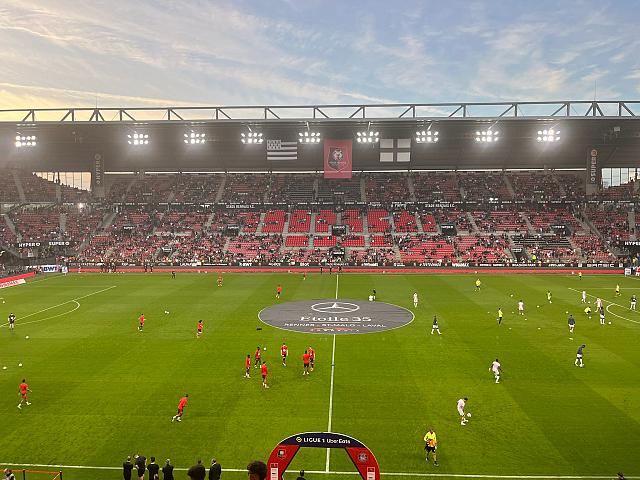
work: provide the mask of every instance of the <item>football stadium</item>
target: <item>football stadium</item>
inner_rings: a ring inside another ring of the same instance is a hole
[[[635,308],[640,289],[640,222],[635,209],[640,200],[640,100],[552,100],[448,102],[315,102],[207,104],[77,106],[13,105],[9,84],[0,84],[0,457],[5,480],[222,479],[279,480],[406,479],[640,479],[640,315]],[[32,31],[15,23],[20,35],[39,30],[34,12]]]

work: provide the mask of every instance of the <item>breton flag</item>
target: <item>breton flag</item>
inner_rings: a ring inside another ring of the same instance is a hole
[[[298,141],[286,141],[279,139],[266,139],[266,157],[268,161],[278,161],[297,160],[298,146]]]
[[[379,144],[380,162],[410,162],[411,150],[411,138],[397,139],[389,139],[381,138]]]

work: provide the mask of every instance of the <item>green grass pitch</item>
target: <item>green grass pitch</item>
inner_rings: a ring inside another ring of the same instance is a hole
[[[153,274],[80,274],[51,278],[0,290],[2,320],[13,310],[18,319],[14,334],[0,327],[0,386],[0,462],[118,467],[127,455],[139,452],[188,468],[199,457],[208,465],[213,456],[226,468],[242,469],[251,459],[265,459],[279,440],[295,433],[328,429],[333,336],[287,332],[260,324],[256,313],[275,302],[275,287],[280,282],[285,290],[281,301],[336,297],[336,276],[287,274],[227,274],[222,289],[215,286],[216,274]],[[589,475],[640,474],[640,314],[628,310],[630,294],[640,293],[640,280],[615,276],[479,275],[483,283],[481,292],[474,292],[475,275],[438,275],[344,274],[339,279],[338,298],[365,298],[374,287],[380,300],[415,310],[415,321],[403,328],[378,334],[336,336],[332,430],[359,438],[375,452],[383,472],[497,475]],[[244,359],[258,345],[268,347],[264,354],[270,368],[270,390],[261,389],[259,371],[252,369],[252,379],[243,379]],[[589,321],[582,312],[580,290],[605,299],[611,325],[600,326],[596,315]],[[300,451],[289,470],[325,471],[326,450],[310,449]],[[425,462],[422,438],[428,426],[433,426],[439,438],[439,468]],[[70,480],[122,478],[119,471],[62,469]],[[310,343],[317,351],[316,370],[308,377],[302,377],[301,354]],[[331,452],[330,471],[355,471],[344,451]],[[30,384],[32,405],[18,410],[18,385],[24,376]],[[170,423],[179,399],[187,391],[190,398],[182,424]],[[462,427],[456,413],[457,398],[468,396],[467,410],[474,416]],[[496,385],[488,366],[498,356],[504,369],[502,382]],[[280,366],[279,347],[283,340],[290,346],[289,367]],[[585,368],[574,367],[576,348],[585,342]],[[568,332],[565,311],[573,312],[578,324],[572,340]],[[442,335],[430,335],[432,314],[438,313]],[[137,316],[143,311],[147,318],[144,333],[137,332]],[[204,338],[195,339],[196,321],[205,320]],[[517,300],[525,300],[526,316],[517,316]],[[502,327],[496,324],[497,307],[506,312]],[[240,472],[226,472],[224,478],[247,478]],[[420,305],[413,309],[412,292],[420,294]],[[613,295],[616,282],[623,288],[620,298]],[[308,478],[338,478],[313,472]],[[547,288],[553,293],[553,304],[546,303]]]

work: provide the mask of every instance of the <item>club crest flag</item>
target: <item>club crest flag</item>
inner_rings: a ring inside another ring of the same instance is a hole
[[[348,179],[352,178],[352,140],[335,140],[329,139],[324,141],[324,178],[343,179]]]

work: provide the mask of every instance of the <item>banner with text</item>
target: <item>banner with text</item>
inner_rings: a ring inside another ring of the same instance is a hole
[[[348,179],[352,178],[352,140],[333,140],[329,139],[324,141],[324,178],[341,179]]]

